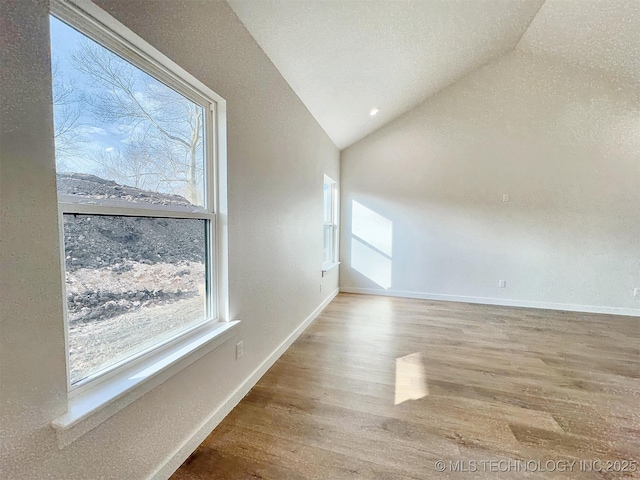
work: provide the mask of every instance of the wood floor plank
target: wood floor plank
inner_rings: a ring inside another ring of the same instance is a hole
[[[474,478],[591,479],[640,478],[640,322],[639,318],[346,294],[340,294],[322,313],[171,478],[177,480],[232,479],[431,479]],[[636,462],[623,471],[604,471],[587,467],[594,461]],[[544,468],[547,461],[574,461],[573,471]],[[435,468],[438,460],[445,461],[444,472]]]

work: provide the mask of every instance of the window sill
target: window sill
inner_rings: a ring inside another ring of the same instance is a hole
[[[189,335],[183,340],[153,356],[110,378],[68,399],[67,413],[51,422],[56,432],[59,448],[65,447],[178,372],[213,350],[234,336],[236,332],[236,327],[241,321],[219,322],[198,331],[197,335]]]
[[[340,265],[340,262],[334,262],[330,263],[323,265],[322,273],[322,277],[326,276],[328,272],[329,272]]]

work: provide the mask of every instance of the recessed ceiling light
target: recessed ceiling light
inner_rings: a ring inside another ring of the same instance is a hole
[[[370,116],[374,116],[379,113],[379,108],[372,108],[369,113]]]

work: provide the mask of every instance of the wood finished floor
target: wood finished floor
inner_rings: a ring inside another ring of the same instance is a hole
[[[594,479],[640,478],[640,361],[640,318],[611,316],[346,294],[340,294],[321,314],[173,476],[173,480],[216,479],[330,479],[533,478]],[[581,461],[601,460],[590,473]],[[445,472],[437,472],[436,461],[445,460]],[[614,464],[616,460],[632,462],[621,472],[624,463]],[[458,468],[474,471],[450,471],[459,460]],[[546,463],[578,460],[578,464]],[[540,467],[528,460],[542,460]],[[506,459],[522,461],[509,464]]]

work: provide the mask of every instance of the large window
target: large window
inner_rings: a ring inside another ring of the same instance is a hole
[[[323,250],[324,254],[323,265],[323,270],[325,271],[337,265],[338,261],[338,196],[337,185],[335,181],[325,175],[324,180],[323,192],[324,204],[324,219],[323,242]]]
[[[69,382],[71,389],[145,355],[219,318],[217,297],[216,172],[216,101],[173,71],[168,70],[112,32],[87,18],[62,11],[51,17],[51,36],[57,184],[65,271]]]

